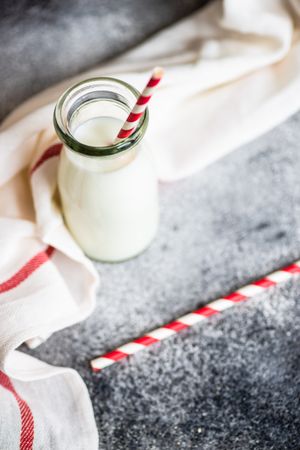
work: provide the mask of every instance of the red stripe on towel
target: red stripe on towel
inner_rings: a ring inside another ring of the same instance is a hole
[[[49,260],[55,249],[51,246],[48,246],[45,250],[38,253],[22,266],[20,270],[7,280],[1,283],[0,284],[0,294],[8,291],[16,287],[24,281],[35,271],[42,265]]]
[[[34,432],[34,420],[33,415],[29,406],[25,400],[18,394],[13,385],[9,377],[4,373],[0,370],[0,385],[11,393],[14,397],[17,402],[19,408],[21,419],[20,447],[20,450],[33,450]]]
[[[58,156],[61,152],[62,148],[62,144],[58,143],[53,145],[44,151],[44,152],[31,169],[30,171],[30,175],[32,175],[36,170],[39,167],[47,160],[55,156]]]

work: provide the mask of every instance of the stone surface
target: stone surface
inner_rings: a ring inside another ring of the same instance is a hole
[[[90,359],[212,300],[299,258],[300,254],[300,112],[283,124],[257,140],[239,149],[195,176],[177,183],[161,185],[161,224],[157,238],[146,252],[133,260],[119,264],[96,264],[102,281],[96,310],[88,320],[54,335],[31,354],[51,363],[76,368],[86,381],[93,403],[99,431],[101,450],[173,450],[178,449],[225,450],[295,450],[300,448],[300,277],[296,278],[224,313],[181,333],[97,374],[92,374],[88,363]]]
[[[2,0],[0,20],[1,39],[0,46],[0,121],[19,103],[48,86],[98,64],[138,44],[149,36],[195,10],[208,0],[151,0],[121,0],[20,0],[16,3],[9,0]]]

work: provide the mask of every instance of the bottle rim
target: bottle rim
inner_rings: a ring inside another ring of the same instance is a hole
[[[67,147],[76,152],[88,156],[106,156],[115,155],[121,152],[123,152],[137,145],[143,137],[147,128],[149,119],[149,112],[147,107],[134,132],[128,137],[117,143],[107,146],[91,146],[78,141],[72,134],[67,126],[65,125],[62,112],[65,104],[74,93],[82,91],[85,86],[92,85],[96,83],[100,83],[111,82],[126,88],[132,94],[138,99],[140,95],[139,91],[129,84],[116,78],[110,77],[95,77],[93,78],[87,79],[73,85],[66,90],[59,98],[55,106],[53,118],[54,127],[59,138]]]

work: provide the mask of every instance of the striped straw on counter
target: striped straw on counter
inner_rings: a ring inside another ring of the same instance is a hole
[[[163,73],[163,69],[158,67],[153,70],[152,75],[142,93],[139,97],[135,105],[131,111],[124,124],[119,132],[117,137],[116,142],[118,142],[130,136],[134,131],[141,117],[144,113],[151,98],[155,89],[161,80]]]
[[[145,335],[123,345],[115,350],[98,357],[91,361],[92,371],[97,372],[149,346],[165,339],[208,318],[213,315],[218,314],[224,310],[230,308],[236,304],[253,298],[257,295],[272,287],[289,279],[296,275],[300,275],[300,260],[292,264],[270,274],[263,278],[253,282],[224,297],[218,299],[199,309],[193,311],[159,328],[152,330]]]

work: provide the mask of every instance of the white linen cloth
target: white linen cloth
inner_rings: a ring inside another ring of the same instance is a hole
[[[45,449],[77,449],[92,450],[97,448],[97,432],[87,391],[79,375],[71,369],[53,367],[15,350],[21,343],[25,342],[34,347],[53,332],[85,318],[93,309],[97,279],[92,265],[73,241],[63,223],[56,192],[56,172],[59,159],[57,142],[52,125],[53,103],[65,88],[74,82],[92,76],[114,75],[142,89],[150,69],[159,64],[165,67],[166,75],[151,104],[150,124],[147,137],[153,150],[159,175],[162,180],[171,181],[189,175],[274,126],[296,111],[300,105],[300,49],[299,24],[300,2],[296,0],[225,0],[216,2],[150,39],[146,43],[108,64],[47,90],[19,107],[2,125],[0,137],[0,324],[0,448]]]

